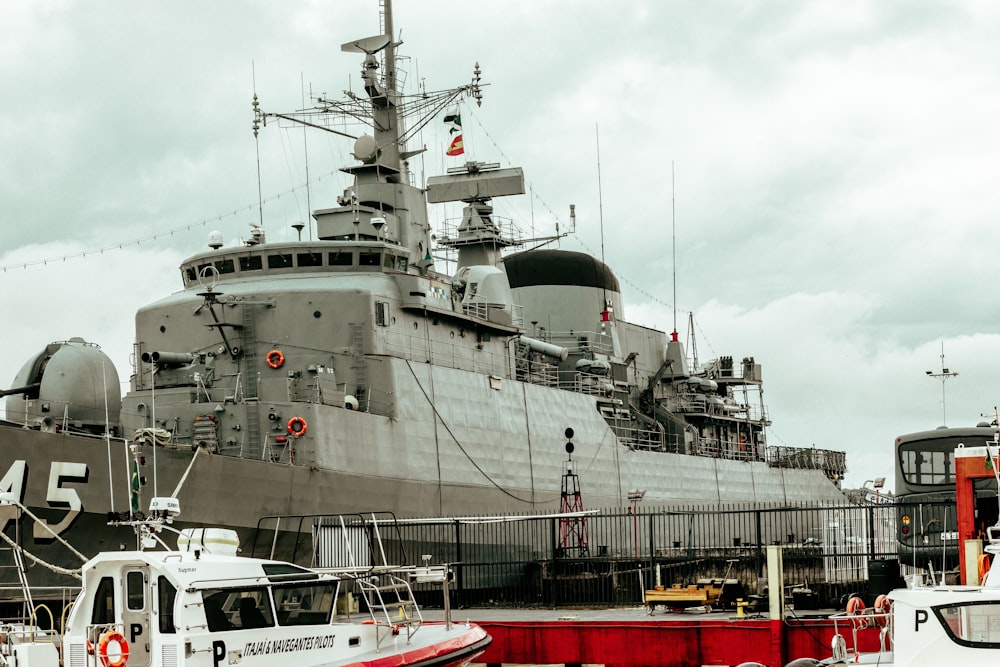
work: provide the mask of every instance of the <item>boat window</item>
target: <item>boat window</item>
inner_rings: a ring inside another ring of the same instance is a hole
[[[307,569],[294,565],[286,563],[265,563],[262,567],[269,580],[273,582],[288,581],[292,580],[296,581],[315,580],[319,578],[318,574]]]
[[[197,275],[196,270],[192,267],[188,267],[183,270],[186,282],[190,283],[194,283],[197,279]]]
[[[406,272],[408,268],[408,261],[406,257],[402,256],[397,257],[396,266],[396,270],[402,272]]]
[[[352,266],[353,260],[353,253],[349,250],[336,250],[338,251],[328,253],[328,264],[331,266]]]
[[[359,254],[359,266],[380,266],[381,262],[381,252],[376,250],[362,250]]]
[[[324,582],[325,583],[291,585],[276,587],[273,590],[278,622],[284,626],[325,624],[329,623],[336,596],[336,587],[334,583]]]
[[[935,607],[934,612],[951,639],[961,645],[976,648],[1000,648],[1000,602],[986,601],[980,602],[964,603]]]
[[[272,254],[267,257],[268,269],[274,269],[291,268],[293,264],[291,254]]]
[[[239,266],[241,272],[262,270],[263,266],[261,255],[250,255],[250,256],[239,257]]]
[[[202,593],[208,628],[211,632],[269,627],[274,625],[270,599],[265,588],[223,589],[204,589]]]
[[[393,254],[387,252],[384,255],[383,264],[384,268],[391,270],[395,270],[396,258]]]
[[[134,611],[144,610],[145,606],[145,581],[142,571],[130,571],[126,573],[126,609]]]
[[[95,592],[91,623],[97,625],[103,625],[115,623],[114,595],[114,580],[110,577],[102,577]]]
[[[298,267],[318,267],[323,265],[322,253],[316,252],[310,253],[298,253],[296,258]]]
[[[217,271],[221,274],[235,273],[235,266],[234,261],[230,258],[226,259],[216,260],[214,264]]]
[[[157,581],[159,620],[159,632],[166,634],[173,634],[177,632],[174,623],[174,606],[177,590],[162,574]]]

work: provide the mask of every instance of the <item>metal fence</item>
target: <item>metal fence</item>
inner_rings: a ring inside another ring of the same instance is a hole
[[[720,505],[602,510],[579,518],[562,515],[504,516],[455,519],[400,519],[381,534],[387,550],[412,563],[451,563],[455,578],[451,588],[453,605],[471,607],[494,606],[614,606],[643,604],[644,592],[659,583],[665,587],[726,582],[731,602],[735,597],[752,598],[766,594],[766,549],[770,544],[782,546],[784,582],[787,591],[811,590],[818,605],[836,607],[851,593],[873,596],[902,584],[900,575],[914,571],[908,553],[900,548],[899,516],[939,511],[941,504],[906,505],[876,504],[801,507],[758,506]],[[309,566],[325,560],[318,533],[306,534],[319,521],[301,521],[294,551],[276,554]],[[257,543],[266,546],[283,542],[265,522],[259,526]],[[940,562],[957,563],[957,544],[943,541]]]

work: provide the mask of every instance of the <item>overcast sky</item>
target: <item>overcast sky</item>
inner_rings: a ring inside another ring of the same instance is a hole
[[[468,82],[478,61],[485,84],[483,106],[462,105],[467,158],[524,167],[530,194],[494,203],[530,234],[569,228],[568,204],[576,204],[577,226],[560,247],[603,255],[622,281],[625,319],[670,332],[673,326],[672,216],[676,226],[676,312],[682,338],[693,311],[699,359],[753,356],[763,367],[772,443],[847,451],[849,487],[892,472],[893,437],[942,424],[971,425],[1000,402],[1000,334],[996,323],[1000,145],[1000,4],[993,2],[810,2],[395,0],[395,23],[409,90],[447,88]],[[135,309],[180,288],[178,265],[184,257],[204,250],[211,229],[236,244],[258,217],[257,151],[268,239],[294,239],[291,223],[307,218],[304,145],[308,146],[312,209],[329,207],[348,181],[336,169],[349,163],[351,141],[268,125],[254,142],[250,101],[255,88],[265,111],[290,111],[302,106],[303,90],[336,98],[348,87],[359,92],[359,55],[340,52],[340,43],[380,32],[376,0],[321,2],[60,1],[5,3],[0,30],[0,240],[3,340],[0,387],[10,384],[22,364],[49,342],[79,336],[102,345],[127,386]],[[432,122],[418,140],[429,149],[413,166],[421,181],[460,161],[443,156],[448,137],[443,122]],[[942,343],[951,377],[943,406],[940,373]],[[431,213],[434,222],[458,211]]]

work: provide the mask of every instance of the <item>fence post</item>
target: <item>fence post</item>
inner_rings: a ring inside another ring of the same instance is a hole
[[[875,557],[875,505],[869,505],[867,509],[868,521],[869,549],[869,559],[874,561]]]
[[[647,515],[649,527],[649,572],[650,580],[651,582],[655,569],[655,528],[653,518],[655,513],[651,510]],[[652,588],[652,584],[647,581],[647,588]]]
[[[558,575],[560,554],[558,539],[558,519],[550,519],[550,530],[552,563],[552,570],[550,574],[550,592],[553,609],[558,607],[558,593],[559,579]]]
[[[754,512],[755,519],[756,543],[756,549],[755,558],[757,565],[758,581],[763,575],[765,558],[764,551],[763,538],[761,524],[761,510],[757,508]]]
[[[456,560],[458,564],[458,570],[456,578],[455,596],[457,606],[461,606],[464,589],[464,567],[462,555],[461,528],[460,522],[456,519],[454,523],[455,531],[455,546]]]

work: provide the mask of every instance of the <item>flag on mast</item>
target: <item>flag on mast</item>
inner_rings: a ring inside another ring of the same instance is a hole
[[[456,156],[464,154],[464,149],[462,135],[462,127],[460,114],[457,106],[454,110],[446,114],[443,121],[449,126],[449,134],[454,136],[446,152],[447,156]]]

